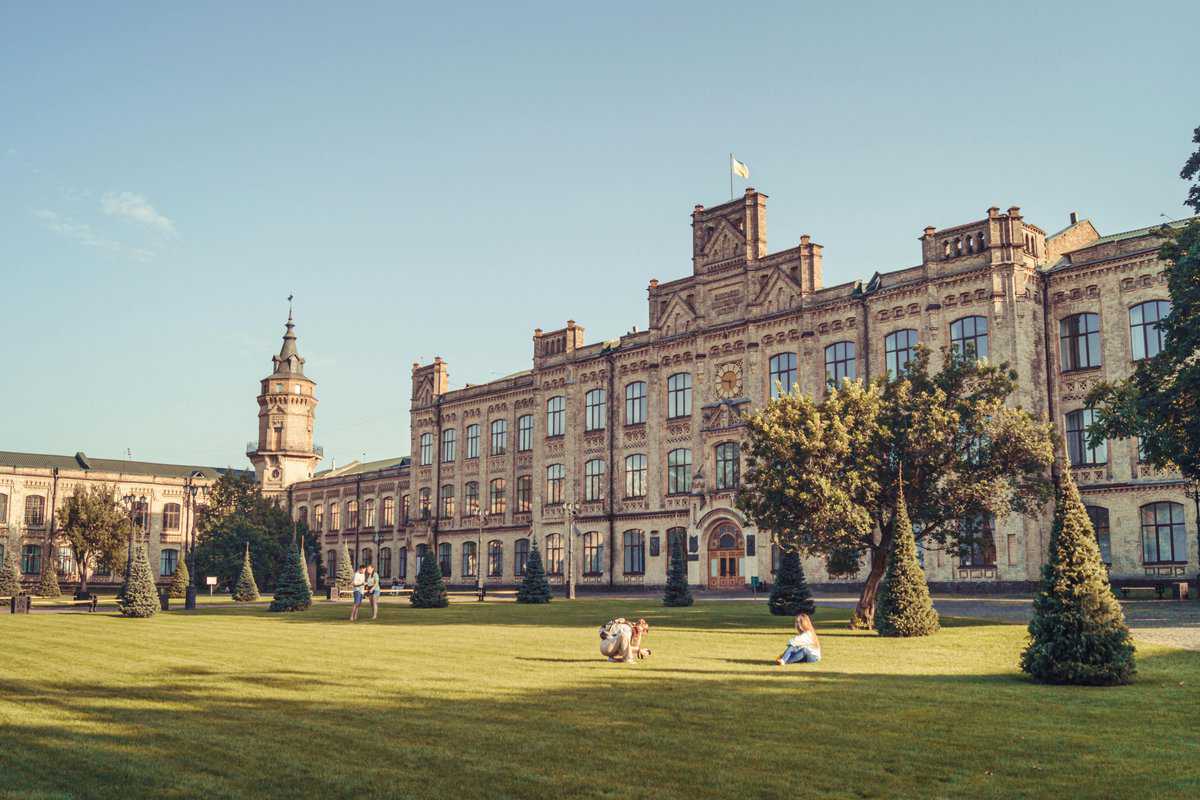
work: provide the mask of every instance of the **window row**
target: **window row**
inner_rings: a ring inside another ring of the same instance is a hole
[[[357,499],[352,499],[344,502],[332,501],[327,504],[315,504],[310,507],[302,504],[297,509],[297,520],[307,525],[314,531],[319,532],[325,530],[328,521],[328,531],[342,530],[343,508],[345,513],[346,530],[353,530],[359,527],[360,521],[363,528],[375,528],[377,520],[377,508],[375,499],[363,500],[361,518]],[[386,496],[379,502],[379,527],[392,528],[396,521],[396,506],[394,497]],[[401,520],[405,525],[409,520],[408,496],[401,496]]]
[[[1175,502],[1161,501],[1144,505],[1139,508],[1141,562],[1145,565],[1174,564],[1186,564],[1188,560],[1188,547],[1183,505]],[[1103,562],[1111,567],[1112,561],[1111,538],[1109,510],[1102,506],[1086,505],[1085,509],[1093,526]]]
[[[1061,319],[1059,324],[1061,370],[1065,372],[1100,367],[1103,363],[1100,318],[1099,314],[1087,312],[1072,315]],[[1133,361],[1138,361],[1158,355],[1164,347],[1164,332],[1161,325],[1171,312],[1171,303],[1165,300],[1152,300],[1129,307],[1130,353]]]

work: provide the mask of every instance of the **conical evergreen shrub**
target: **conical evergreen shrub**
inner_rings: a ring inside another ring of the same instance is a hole
[[[682,543],[674,540],[671,545],[671,551],[668,569],[667,580],[663,600],[663,606],[679,607],[691,606],[694,601],[688,582]]]
[[[1113,685],[1130,683],[1136,671],[1133,643],[1119,603],[1112,592],[1093,529],[1069,469],[1063,469],[1049,545],[1048,561],[1042,571],[1042,585],[1034,601],[1034,614],[1029,626],[1030,639],[1020,659],[1020,668],[1039,682],[1059,684]]]
[[[147,555],[145,545],[137,545],[129,572],[124,591],[118,599],[118,605],[123,616],[142,618],[153,616],[159,609],[159,601]]]
[[[260,594],[254,576],[247,542],[245,551],[243,568],[232,595],[233,600],[239,602],[252,602],[260,599]]]
[[[448,599],[444,582],[437,560],[432,554],[427,554],[422,558],[418,574],[416,587],[410,596],[411,605],[418,608],[440,608],[448,606]]]
[[[298,547],[289,547],[286,561],[277,581],[275,593],[269,608],[271,612],[288,612],[308,610],[312,603],[312,596]]]
[[[800,613],[813,614],[815,610],[815,601],[806,579],[801,558],[798,550],[783,550],[780,554],[780,563],[768,601],[768,605],[771,615],[794,616]]]
[[[931,635],[940,629],[939,616],[933,606],[926,578],[918,560],[914,535],[904,496],[902,483],[898,483],[898,494],[893,536],[886,567],[880,586],[873,623],[876,630],[883,636],[910,637]]]
[[[336,583],[339,593],[349,593],[352,589],[354,571],[347,543],[343,543],[343,549],[337,565]]]
[[[536,537],[535,536],[526,564],[524,577],[517,594],[517,603],[540,604],[549,603],[552,598],[551,588],[547,579]]]
[[[185,558],[180,558],[173,574],[171,582],[168,588],[168,596],[172,598],[185,598],[187,594],[187,588],[190,582],[190,575]]]
[[[298,556],[305,585],[311,596],[312,592],[312,586],[308,571],[308,564],[302,538],[299,543],[299,547]]]
[[[14,596],[20,593],[21,589],[20,571],[17,556],[17,546],[10,537],[6,542],[4,559],[0,569],[0,596]]]
[[[59,583],[57,566],[52,561],[48,560],[44,567],[41,575],[37,592],[38,595],[45,598],[60,598],[62,593]]]

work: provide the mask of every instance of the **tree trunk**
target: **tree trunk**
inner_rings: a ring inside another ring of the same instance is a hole
[[[79,572],[79,576],[80,582],[78,591],[76,593],[76,598],[79,599],[87,593],[87,556],[90,554],[85,554],[83,559],[80,558],[79,552],[75,552],[76,565]]]
[[[850,628],[855,629],[869,629],[873,627],[873,621],[879,587],[886,569],[887,558],[892,537],[891,525],[888,525],[882,532],[879,544],[870,547],[871,565],[859,599],[850,621]]]

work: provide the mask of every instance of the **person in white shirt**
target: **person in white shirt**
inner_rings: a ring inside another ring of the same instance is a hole
[[[812,622],[808,614],[801,612],[795,618],[796,635],[789,640],[788,646],[780,657],[776,660],[776,664],[783,665],[794,663],[815,663],[821,660],[821,649],[820,642]]]
[[[362,603],[364,595],[364,588],[366,581],[366,570],[365,566],[359,566],[354,574],[352,586],[353,592],[353,605],[350,617],[350,621],[356,621],[360,607]]]

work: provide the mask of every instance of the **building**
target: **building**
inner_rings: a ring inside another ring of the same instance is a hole
[[[766,246],[766,196],[750,188],[741,199],[692,212],[692,275],[647,287],[649,329],[589,344],[579,324],[532,334],[532,368],[489,383],[450,390],[448,364],[440,358],[412,368],[411,465],[401,459],[324,474],[290,487],[296,512],[322,533],[329,555],[346,548],[378,561],[385,577],[412,575],[418,555],[435,552],[450,582],[512,584],[520,579],[532,538],[539,539],[552,579],[562,582],[572,559],[581,585],[624,589],[664,584],[670,541],[686,546],[691,583],[714,589],[740,588],[755,579],[769,582],[777,556],[767,532],[756,530],[733,506],[741,471],[741,413],[768,400],[776,384],[820,396],[831,380],[901,372],[918,342],[938,351],[955,346],[1013,366],[1020,379],[1016,402],[1055,421],[1067,436],[1072,465],[1115,580],[1169,579],[1194,574],[1197,558],[1195,511],[1178,476],[1157,473],[1138,461],[1136,442],[1116,441],[1092,451],[1082,437],[1092,412],[1082,407],[1085,394],[1097,381],[1121,378],[1162,345],[1156,322],[1169,308],[1156,226],[1102,237],[1089,221],[1075,218],[1052,236],[1024,219],[1018,207],[988,209],[985,217],[946,229],[924,228],[919,264],[828,288],[822,282],[822,247],[806,235],[793,247],[772,253]],[[1038,579],[1050,532],[1048,515],[989,520],[983,542],[966,552],[921,552],[930,581],[943,587],[1026,588]],[[812,558],[805,567],[816,583],[836,581]]]

